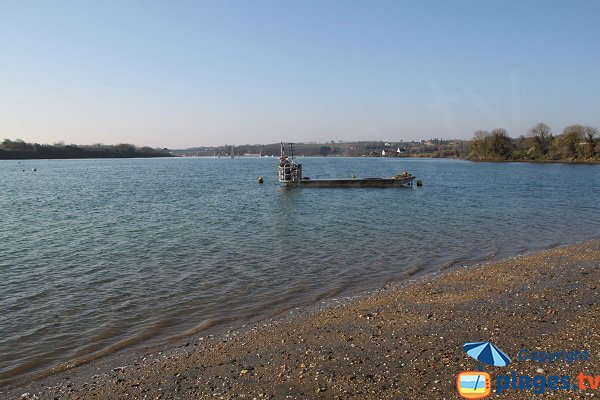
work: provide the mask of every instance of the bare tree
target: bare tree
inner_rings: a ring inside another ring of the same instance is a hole
[[[598,133],[598,129],[593,127],[589,126],[584,127],[585,139],[587,143],[587,155],[592,158],[595,154],[595,137]]]
[[[509,157],[512,151],[512,143],[510,138],[506,129],[502,128],[497,128],[492,130],[490,138],[491,142],[491,149],[495,157],[499,157],[505,159]]]
[[[552,138],[551,128],[546,124],[540,122],[529,130],[529,135],[533,138],[535,143],[539,149],[541,154],[546,155],[548,154],[551,140]]]
[[[585,131],[585,127],[583,125],[577,124],[572,124],[574,125],[570,125],[564,128],[563,133],[564,134],[572,132],[578,132],[576,133],[583,137]]]
[[[479,131],[474,132],[474,136],[473,141],[471,145],[471,151],[470,158],[476,158],[480,160],[484,159],[489,157],[488,140],[489,142],[490,132],[482,130],[477,130]]]
[[[563,159],[564,158],[574,158],[578,156],[577,151],[580,143],[584,136],[584,127],[579,124],[573,124],[575,125],[570,125],[564,128],[563,133],[560,138],[559,142]]]

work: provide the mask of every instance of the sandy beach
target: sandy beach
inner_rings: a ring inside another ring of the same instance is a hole
[[[8,391],[0,389],[0,398],[49,399],[345,399],[458,399],[455,380],[458,372],[477,369],[478,363],[462,351],[464,342],[491,341],[512,358],[511,364],[503,368],[485,367],[492,377],[492,398],[520,399],[527,398],[586,398],[600,396],[600,391],[576,392],[546,388],[544,392],[509,387],[500,395],[496,394],[498,375],[566,375],[575,377],[579,374],[600,375],[600,331],[598,327],[600,272],[600,240],[596,239],[485,264],[463,267],[414,281],[397,284],[354,298],[328,301],[326,305],[287,313],[281,317],[210,337],[196,335],[180,346],[139,358],[126,365],[112,365],[93,375],[87,376],[70,371]],[[518,357],[525,349],[536,353],[578,350],[589,350],[589,360],[544,362]]]

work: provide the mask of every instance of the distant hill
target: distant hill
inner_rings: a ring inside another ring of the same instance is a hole
[[[410,157],[458,157],[462,156],[463,141],[453,140],[432,139],[427,141],[411,142],[358,141],[354,142],[344,142],[308,143],[298,142],[294,146],[296,156],[339,156]],[[230,156],[232,152],[236,156],[252,155],[279,156],[280,152],[280,143],[272,143],[270,144],[249,144],[233,146],[229,145],[217,146],[204,146],[178,150],[172,150],[173,155],[184,156]]]
[[[52,145],[33,143],[28,143],[21,140],[12,141],[6,138],[0,145],[0,159],[71,159],[94,158],[136,158],[159,157],[172,157],[173,155],[166,149],[155,149],[148,147],[139,147],[129,144],[107,145],[98,144],[90,146],[78,145],[66,145],[60,144]]]

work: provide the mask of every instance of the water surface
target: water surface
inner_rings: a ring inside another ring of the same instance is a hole
[[[407,170],[425,182],[424,188],[394,189],[282,189],[276,181],[276,159],[229,159],[193,158],[179,159],[0,161],[0,361],[0,386],[63,363],[91,359],[124,348],[168,342],[174,337],[201,331],[205,327],[271,315],[283,309],[333,296],[379,287],[388,282],[457,265],[492,259],[592,238],[600,235],[600,166],[510,163],[474,163],[450,160],[361,158],[302,158],[304,174],[313,178],[392,175]],[[260,174],[266,178],[262,186],[255,181]]]

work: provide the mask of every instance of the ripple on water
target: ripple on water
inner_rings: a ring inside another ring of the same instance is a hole
[[[388,282],[451,267],[597,237],[600,220],[596,201],[600,197],[599,166],[578,166],[476,163],[447,160],[303,158],[304,170],[313,177],[388,175],[408,169],[425,182],[425,187],[402,190],[282,190],[275,181],[276,159],[211,159],[35,161],[38,174],[23,174],[22,169],[31,170],[31,162],[0,162],[0,206],[3,211],[0,238],[0,385],[52,368],[60,369],[139,344],[162,343],[221,324],[246,321],[343,293],[379,287]],[[256,185],[255,176],[266,176],[265,185]]]

